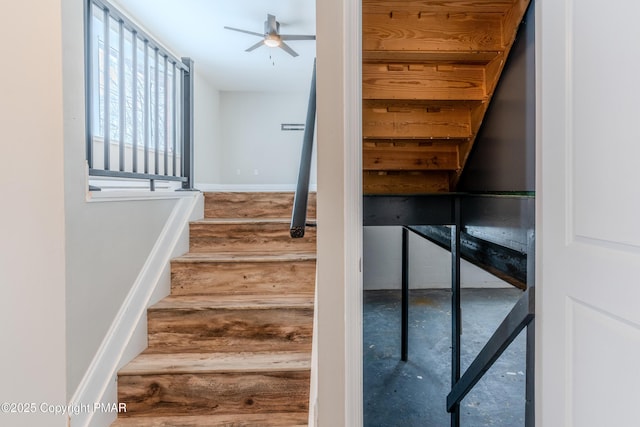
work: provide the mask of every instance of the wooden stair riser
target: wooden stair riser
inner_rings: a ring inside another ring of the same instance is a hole
[[[307,412],[310,382],[310,370],[264,373],[208,373],[155,375],[120,375],[118,381],[118,401],[127,403],[127,412],[119,415],[125,417],[136,417],[174,415],[239,414],[264,414],[286,412]]]
[[[243,294],[313,294],[315,287],[315,273],[316,263],[314,259],[306,261],[270,262],[251,262],[247,261],[238,263],[218,262],[174,262],[171,266],[171,295],[185,295],[222,294],[226,295]]]
[[[313,307],[306,308],[250,309],[206,309],[190,310],[184,309],[176,310],[166,309],[158,310],[150,309],[148,315],[148,334],[149,346],[146,352],[150,353],[193,352],[218,352],[311,351],[313,315]]]
[[[278,223],[241,224],[231,223],[213,223],[197,222],[190,224],[190,252],[199,253],[232,252],[248,251],[247,252],[295,251],[314,252],[316,245],[316,232],[314,227],[308,227],[305,233],[305,237],[301,239],[291,239],[288,224]]]
[[[400,170],[404,171],[421,170],[445,170],[454,171],[459,168],[457,144],[453,144],[448,146],[421,146],[417,144],[405,144],[402,146],[393,145],[387,146],[380,146],[374,143],[365,143],[363,150],[363,170]]]
[[[446,171],[423,171],[417,172],[413,171],[404,173],[387,173],[375,171],[363,171],[363,192],[366,194],[418,194],[442,192],[446,192],[450,191],[450,172]]]
[[[363,45],[363,51],[499,51],[505,49],[502,40],[502,14],[494,13],[446,13],[403,10],[402,2],[395,2],[394,6],[389,8],[385,13],[370,13],[365,8],[362,21]]]
[[[214,193],[205,193],[205,218],[286,218],[291,217],[294,197],[293,192],[271,192],[267,193],[245,192],[241,193],[221,192]],[[311,219],[316,219],[316,193],[309,193],[307,217]]]
[[[372,101],[363,103],[363,138],[368,139],[425,139],[468,138],[472,136],[470,110],[470,106],[466,104],[428,103],[400,103],[396,101]]]
[[[442,67],[437,65],[387,64],[370,64],[364,63],[362,70],[362,91],[363,99],[419,100],[484,100],[487,95],[486,91],[484,67],[475,65],[459,65]]]

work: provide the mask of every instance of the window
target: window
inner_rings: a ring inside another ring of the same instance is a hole
[[[117,178],[136,178],[184,181],[182,160],[183,156],[183,90],[190,85],[185,83],[185,77],[189,77],[190,61],[179,61],[105,0],[87,0],[86,34],[87,90],[87,157],[90,175]]]

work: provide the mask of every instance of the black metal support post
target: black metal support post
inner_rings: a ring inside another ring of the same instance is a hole
[[[460,197],[455,197],[453,209],[454,224],[451,229],[451,245],[452,267],[452,351],[451,372],[452,390],[460,379],[461,363],[460,361],[461,357],[461,309],[460,286],[460,276],[461,208],[461,201]],[[451,427],[460,427],[460,410],[459,401],[447,410],[451,413]]]
[[[118,124],[119,128],[119,134],[118,155],[119,171],[125,171],[125,119],[126,98],[125,83],[125,38],[124,23],[123,21],[119,21],[118,74],[118,84],[119,92],[118,96],[119,112]]]
[[[85,109],[85,128],[86,148],[87,164],[90,169],[94,167],[93,156],[93,135],[94,127],[92,110],[94,97],[91,78],[85,78],[85,102],[89,107]],[[84,7],[84,24],[85,38],[91,40],[93,39],[92,33],[96,31],[91,25],[93,4],[90,2],[85,2]],[[90,42],[86,42],[84,47],[85,63],[85,76],[90,76],[93,71],[94,63],[94,57],[92,48]]]
[[[307,113],[304,133],[302,150],[296,189],[293,206],[292,218],[290,226],[290,236],[293,238],[302,238],[305,232],[307,208],[310,176],[316,113],[316,61],[314,60]]]
[[[104,121],[103,150],[104,162],[103,164],[104,170],[110,170],[110,155],[111,133],[111,85],[109,72],[105,72],[103,81],[104,93],[103,107],[104,113]],[[105,24],[103,28],[104,57],[103,58],[106,70],[111,70],[111,62],[110,29],[110,18],[107,8],[103,12],[103,17]]]
[[[155,49],[153,62],[154,62],[153,84],[154,88],[153,101],[154,99],[153,107],[154,105],[153,116],[154,117],[153,124],[153,154],[154,172],[157,176],[159,173],[159,158],[160,142],[159,138],[160,132],[160,91],[159,68],[159,53],[158,49]]]
[[[138,107],[137,109],[138,101],[138,77],[132,77],[132,106],[136,106],[131,110],[132,114],[132,171],[137,174],[138,171]],[[138,38],[135,32],[132,35],[132,70],[138,70]]]
[[[148,40],[144,40],[144,57],[143,61],[144,67],[144,103],[143,107],[144,109],[143,113],[144,139],[144,164],[143,169],[145,174],[150,174],[149,165],[150,139],[151,131],[150,125],[151,105],[150,98],[151,90],[149,67],[149,44]]]
[[[176,74],[178,70],[175,63],[173,63],[172,70],[173,70],[172,77],[172,119],[173,123],[172,128],[172,176],[177,176],[177,150],[177,142],[178,136],[177,131],[178,113],[177,115],[178,110],[177,105],[178,105],[177,96],[177,81]]]
[[[535,427],[535,318],[527,325],[526,350],[526,363],[525,416],[525,427]],[[533,289],[535,286],[535,232],[530,229],[528,238],[527,261],[527,283],[529,288]],[[531,305],[535,311],[535,298],[532,296]]]
[[[408,361],[408,351],[409,303],[409,274],[408,270],[409,264],[409,237],[407,228],[403,226],[402,231],[402,286],[401,309],[401,361]]]
[[[194,77],[193,60],[184,56],[181,61],[188,67],[188,71],[183,73],[182,83],[183,111],[182,130],[183,134],[182,161],[182,173],[187,179],[182,186],[182,191],[194,191],[194,173],[193,169],[194,163],[194,154],[193,150],[194,140],[194,100],[193,96],[194,88]]]

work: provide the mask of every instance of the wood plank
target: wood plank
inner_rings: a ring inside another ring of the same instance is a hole
[[[503,44],[510,47],[513,43],[517,34],[518,28],[523,19],[531,0],[514,0],[512,7],[507,12],[503,20],[502,27]]]
[[[205,218],[290,218],[292,213],[294,192],[208,192],[204,194],[205,200]],[[316,218],[316,193],[312,191],[309,195],[307,216],[311,219]]]
[[[222,254],[192,254],[173,260],[171,264],[171,283],[172,295],[188,295],[215,294],[222,295],[251,294],[266,295],[273,294],[314,293],[315,286],[316,254],[258,254],[252,256],[224,253]]]
[[[248,253],[242,252],[223,252],[219,253],[188,253],[173,259],[171,264],[179,264],[210,263],[214,262],[219,263],[233,264],[256,263],[288,262],[307,261],[313,261],[317,259],[315,252],[276,253],[270,252],[252,252]]]
[[[445,51],[410,51],[406,50],[400,51],[363,50],[362,54],[364,63],[416,63],[425,64],[444,63],[467,64],[476,64],[485,65],[493,60],[497,56],[503,52],[499,51],[453,51],[449,52]]]
[[[495,90],[501,75],[503,69],[505,64],[505,58],[503,54],[497,56],[494,60],[488,63],[485,67],[486,84],[487,88],[487,92],[490,97],[492,96]]]
[[[263,414],[227,414],[192,416],[188,415],[184,416],[144,417],[119,418],[111,427],[307,427],[308,417],[306,413],[296,412],[298,413],[269,413],[267,417]]]
[[[458,161],[457,145],[420,146],[416,144],[404,144],[403,146],[379,147],[380,146],[369,147],[365,146],[363,150],[363,170],[378,170],[382,171],[397,170],[457,170],[459,166]]]
[[[443,12],[463,12],[486,13],[505,13],[512,5],[515,0],[405,0],[401,1],[395,0],[362,0],[362,7],[363,13],[387,13],[393,10],[400,10],[414,13],[418,13],[422,11]]]
[[[165,375],[128,375],[120,376],[118,382],[118,401],[127,403],[127,412],[119,415],[126,417],[175,415],[181,414],[196,415],[231,413],[238,414],[265,414],[283,412],[308,412],[308,406],[310,379],[310,370],[255,373],[209,373]]]
[[[168,297],[152,307],[148,311],[148,352],[155,353],[188,352],[271,351],[311,351],[313,319],[313,295],[274,295],[257,297],[250,295],[204,297],[194,296]]]
[[[363,194],[422,194],[449,191],[449,173],[443,171],[421,172],[417,172],[397,174],[387,174],[373,173],[365,171],[363,174]]]
[[[471,136],[470,117],[470,107],[466,104],[443,104],[407,103],[372,101],[364,101],[363,106],[363,135],[365,139],[373,138],[392,139],[397,138],[408,139],[412,138],[425,139],[467,138]]]
[[[215,309],[236,310],[269,309],[285,308],[285,309],[308,308],[313,307],[313,296],[296,294],[290,295],[277,294],[275,295],[266,295],[243,294],[239,295],[199,295],[179,296],[169,295],[150,307],[148,311],[152,312],[158,310],[200,310]]]
[[[275,220],[267,219],[258,221],[246,220],[247,221],[206,219],[190,223],[190,251],[198,253],[209,252],[235,252],[239,251],[254,252],[276,251],[280,252],[291,251],[313,252],[316,248],[316,227],[307,227],[304,239],[291,239],[289,232],[290,220]]]
[[[267,352],[257,353],[251,352],[231,353],[177,353],[169,355],[159,354],[153,354],[145,352],[126,365],[119,373],[119,377],[141,375],[148,375],[189,374],[198,372],[205,373],[258,373],[300,371],[310,370],[311,366],[311,355],[306,352]]]
[[[456,66],[451,69],[439,71],[437,66],[427,65],[420,67],[412,67],[412,64],[363,64],[362,76],[363,80],[362,90],[364,99],[440,100],[483,100],[486,95],[484,81],[484,69],[480,66],[466,65]]]
[[[501,26],[502,14],[478,14],[449,12],[387,13],[364,13],[362,18],[363,50],[370,51],[497,51],[503,50]]]

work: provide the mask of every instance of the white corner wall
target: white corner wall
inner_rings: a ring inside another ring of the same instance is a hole
[[[281,123],[305,123],[309,92],[237,92],[221,91],[220,98],[222,144],[221,155],[224,161],[221,167],[221,179],[219,183],[237,185],[289,185],[293,188],[297,178],[303,139],[303,131],[281,131]],[[311,186],[316,184],[316,164],[314,155],[311,178]]]
[[[402,228],[395,226],[377,226],[375,227],[364,227],[363,238],[363,249],[364,289],[369,290],[392,289],[401,289],[402,247]],[[409,281],[411,289],[432,289],[451,288],[451,253],[411,232],[409,238]],[[464,260],[461,260],[461,286],[465,288],[511,288],[510,284]]]
[[[222,150],[222,137],[220,107],[220,93],[198,70],[198,64],[194,63],[195,74],[194,87],[194,169],[195,183],[221,183]]]
[[[64,405],[66,401],[65,332],[65,247],[63,143],[62,80],[61,0],[35,0],[28,2],[13,1],[3,3],[3,14],[6,18],[0,28],[0,49],[6,61],[0,72],[0,127],[2,134],[3,160],[0,175],[3,191],[3,208],[0,214],[0,291],[0,340],[2,347],[0,354],[0,403],[36,403],[35,413],[8,413],[0,412],[0,425],[21,427],[44,426],[67,426],[66,417],[43,411],[42,403]]]

